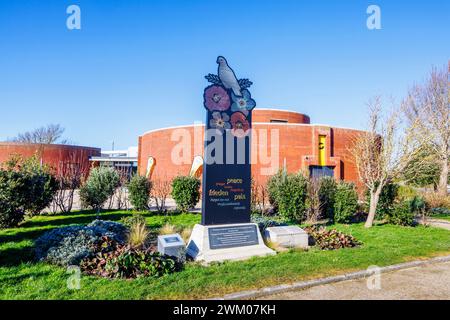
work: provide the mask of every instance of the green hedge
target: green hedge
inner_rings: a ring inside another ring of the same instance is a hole
[[[143,211],[148,210],[150,197],[150,193],[152,185],[150,181],[144,176],[134,175],[128,184],[129,199],[131,203],[135,210],[139,211]]]
[[[334,205],[334,218],[335,222],[342,223],[350,223],[353,219],[357,212],[358,206],[358,195],[354,184],[341,181],[337,186]]]
[[[186,212],[190,209],[194,208],[198,202],[200,198],[200,186],[201,184],[199,179],[195,177],[189,176],[178,176],[173,179],[172,184],[172,191],[171,193],[172,197],[176,203],[178,210],[182,212]]]

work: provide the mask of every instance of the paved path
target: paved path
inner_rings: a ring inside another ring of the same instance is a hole
[[[303,300],[328,300],[332,299],[355,300],[388,299],[439,299],[450,300],[450,262],[429,264],[419,267],[407,269],[381,274],[380,290],[369,290],[367,287],[367,279],[362,279],[345,281],[332,284],[323,285],[303,290],[283,293],[281,294],[263,297],[262,299]]]
[[[429,218],[428,220],[427,218],[427,223],[434,227],[443,228],[449,230],[450,230],[450,221],[445,220],[441,219],[437,219]]]

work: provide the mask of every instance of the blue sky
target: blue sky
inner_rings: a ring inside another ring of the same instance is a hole
[[[137,144],[137,137],[146,131],[160,127],[187,124],[203,120],[202,92],[207,83],[203,76],[217,69],[216,55],[225,55],[239,77],[251,79],[254,83],[251,90],[259,108],[284,108],[309,114],[313,122],[339,126],[361,128],[365,119],[365,102],[375,94],[393,95],[399,100],[414,81],[422,81],[433,65],[443,66],[450,57],[450,2],[442,0],[415,1],[309,0],[225,0],[221,1],[179,0],[122,0],[47,0],[0,0],[0,140],[48,123],[59,123],[66,128],[65,136],[77,144],[95,146],[109,149],[113,140],[117,149]],[[371,4],[380,5],[382,15],[382,30],[367,30],[366,25],[366,9]],[[81,7],[81,30],[68,30],[66,26],[66,9],[71,3]]]

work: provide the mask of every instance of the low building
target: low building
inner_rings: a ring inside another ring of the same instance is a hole
[[[14,155],[18,155],[25,159],[34,156],[36,156],[41,163],[51,166],[57,173],[63,168],[76,165],[89,171],[91,165],[89,159],[94,156],[100,156],[101,152],[99,148],[80,146],[53,144],[38,144],[28,143],[6,142],[0,142],[0,164],[10,159]]]
[[[129,147],[128,149],[124,150],[102,151],[100,156],[94,156],[90,158],[91,163],[95,166],[104,166],[111,167],[115,169],[122,174],[124,174],[128,179],[137,172],[137,165],[138,147]]]

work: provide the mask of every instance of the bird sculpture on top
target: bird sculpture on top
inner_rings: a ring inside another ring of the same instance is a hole
[[[240,97],[242,96],[242,90],[249,88],[253,83],[247,79],[242,79],[238,80],[232,68],[228,64],[227,60],[223,56],[219,56],[216,61],[218,65],[218,75],[208,74],[205,78],[210,82],[217,85],[223,85],[227,89],[231,89],[234,95]]]

